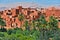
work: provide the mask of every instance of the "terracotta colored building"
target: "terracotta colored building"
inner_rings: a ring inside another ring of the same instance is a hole
[[[18,6],[17,8],[12,8],[8,10],[1,11],[0,14],[2,18],[6,21],[6,26],[7,30],[9,28],[16,28],[17,26],[19,29],[24,22],[24,20],[21,25],[21,21],[19,21],[18,16],[18,15],[22,13],[23,15],[24,13],[25,18],[29,21],[37,19],[40,15],[40,13],[43,13],[46,17],[47,21],[49,18],[49,16],[53,15],[54,16],[58,19],[60,19],[60,9],[57,9],[53,7],[45,9],[46,8],[40,8],[42,9],[38,10],[35,8],[22,8],[22,6]],[[59,22],[59,24],[60,24],[60,23]]]
[[[22,8],[22,6],[18,6],[17,8],[12,8],[8,10],[5,10],[0,12],[1,18],[3,18],[6,23],[6,27],[7,29],[10,28],[14,28],[19,27],[20,29],[21,24],[22,26],[21,21],[19,21],[18,16],[18,15],[22,13],[23,15],[24,13],[25,18],[30,21],[37,18],[38,16],[37,12],[39,12],[34,8]],[[22,21],[22,23],[23,23],[23,22]]]
[[[56,19],[60,21],[60,9],[53,7],[49,7],[51,8],[44,9],[43,12],[45,13],[46,19],[46,20],[50,20],[49,19],[50,16],[54,16]],[[59,21],[58,26],[60,29],[60,23]]]

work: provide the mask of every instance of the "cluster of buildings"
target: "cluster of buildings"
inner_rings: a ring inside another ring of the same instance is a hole
[[[39,10],[35,8],[24,8],[21,6],[17,6],[19,7],[9,9],[7,10],[0,11],[0,15],[2,19],[3,17],[3,19],[6,23],[6,26],[4,26],[8,29],[9,28],[16,28],[16,27],[20,28],[20,27],[24,22],[23,20],[21,24],[21,22],[18,18],[18,15],[22,13],[23,15],[24,13],[25,18],[30,21],[33,20],[37,19],[37,17],[38,19],[42,12],[46,17],[46,20],[48,20],[50,16],[55,16],[59,21],[60,17],[60,9],[54,8],[56,7],[44,8],[40,8]],[[60,22],[59,23],[60,25]]]

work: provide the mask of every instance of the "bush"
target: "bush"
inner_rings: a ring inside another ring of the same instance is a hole
[[[55,17],[50,17],[50,18],[49,22],[46,21],[44,16],[42,15],[41,17],[36,20],[32,21],[31,20],[31,25],[27,22],[29,21],[25,21],[24,25],[23,26],[27,29],[23,30],[21,28],[17,28],[6,30],[5,28],[1,28],[0,31],[0,40],[60,40],[60,29],[57,28],[58,24],[57,26],[58,22],[59,21],[54,18]],[[30,30],[30,29],[32,25],[33,29]],[[39,30],[36,29],[37,26]],[[37,22],[37,23],[36,24],[36,22]],[[30,28],[29,29],[29,27],[30,27]]]

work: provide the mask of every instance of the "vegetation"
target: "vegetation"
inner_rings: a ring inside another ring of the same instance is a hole
[[[6,25],[3,19],[0,17],[0,26],[5,26]]]
[[[60,40],[60,29],[58,28],[58,20],[55,19],[55,17],[52,16],[50,17],[49,22],[46,21],[44,15],[42,15],[37,19],[36,20],[33,20],[30,23],[26,20],[23,26],[25,27],[25,30],[23,30],[22,28],[14,28],[14,29],[9,29],[9,30],[6,30],[5,28],[2,28],[0,29],[0,40]],[[20,21],[24,19],[20,19]],[[22,18],[22,17],[21,17]],[[0,24],[1,25],[1,24]],[[33,27],[33,28],[32,27]],[[32,28],[32,29],[31,29]]]
[[[23,14],[19,14],[18,17],[20,21],[23,21],[24,19],[24,15]]]

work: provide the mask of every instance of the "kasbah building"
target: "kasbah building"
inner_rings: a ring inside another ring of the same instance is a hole
[[[17,6],[19,7],[9,9],[7,10],[0,11],[0,14],[1,18],[4,18],[2,19],[6,21],[6,26],[5,26],[7,29],[12,28],[16,28],[16,27],[20,28],[20,26],[25,22],[23,21],[21,25],[21,21],[19,21],[18,16],[21,12],[22,13],[25,15],[26,19],[32,21],[30,20],[36,19],[40,16],[38,15],[42,15],[39,13],[43,13],[46,17],[47,22],[48,21],[50,16],[52,16],[56,17],[59,21],[60,17],[60,9],[54,8],[56,7],[44,8],[40,8],[39,10],[35,8],[24,8],[21,6]],[[60,23],[60,22],[58,22],[58,26],[60,29],[60,25],[59,27]]]

